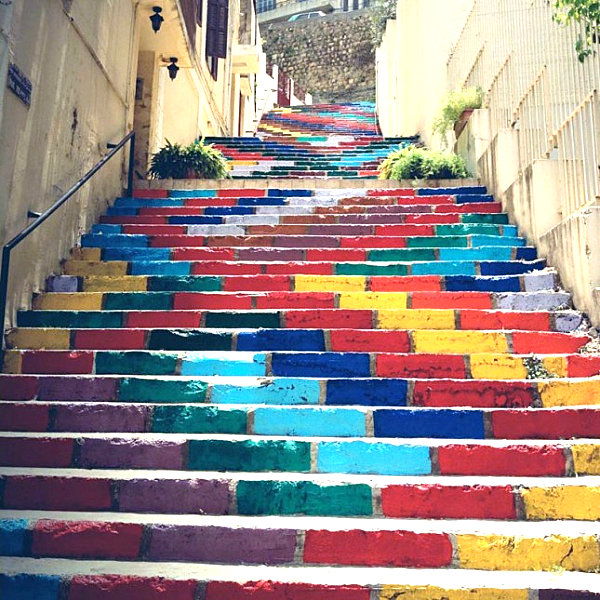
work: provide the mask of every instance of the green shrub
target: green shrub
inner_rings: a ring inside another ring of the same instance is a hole
[[[154,179],[164,179],[168,178],[179,179],[190,178],[213,179],[221,179],[227,177],[228,170],[227,161],[223,154],[211,145],[204,144],[203,140],[198,140],[184,147],[177,143],[173,144],[167,140],[167,144],[152,156],[149,172],[150,177]]]
[[[429,150],[412,145],[405,148],[394,151],[382,162],[379,168],[379,179],[453,179],[469,177],[463,158],[453,153]]]
[[[474,109],[481,108],[483,101],[483,93],[480,87],[471,87],[461,90],[459,90],[449,93],[446,97],[439,114],[433,124],[432,130],[434,134],[439,133],[445,141],[448,132],[452,129],[464,111],[468,109]]]

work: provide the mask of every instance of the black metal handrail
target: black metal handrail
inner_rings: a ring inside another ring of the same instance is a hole
[[[44,213],[37,215],[35,220],[3,246],[0,279],[0,372],[2,369],[5,342],[5,327],[11,251],[46,220],[84,185],[116,154],[129,142],[130,144],[127,189],[127,196],[131,196],[133,187],[135,140],[135,132],[131,131],[118,144],[106,144],[111,151],[99,161],[48,209]]]

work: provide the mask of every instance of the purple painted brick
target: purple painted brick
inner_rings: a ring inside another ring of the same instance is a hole
[[[39,399],[51,401],[69,401],[73,400],[96,401],[111,401],[116,399],[118,380],[113,378],[89,378],[69,376],[55,376],[53,377],[44,377],[40,379],[40,384]]]
[[[355,225],[350,229],[344,224],[342,225],[315,225],[311,226],[310,233],[312,235],[359,235],[364,236],[373,235],[373,228],[369,225]]]
[[[339,246],[339,241],[336,236],[326,237],[322,236],[318,237],[314,236],[295,236],[283,235],[274,237],[274,245],[281,247],[288,247],[292,248],[296,247],[307,248],[319,248],[326,247],[333,248]]]
[[[46,290],[49,292],[78,292],[78,276],[51,276],[46,279]]]
[[[555,327],[556,331],[566,333],[574,331],[582,324],[583,318],[582,314],[573,311],[573,312],[556,313],[555,318]]]
[[[557,292],[551,292],[520,293],[497,294],[497,308],[504,310],[531,311],[537,310],[542,311],[548,311],[553,310],[569,302],[571,296],[567,293]]]
[[[171,514],[201,514],[223,515],[228,513],[229,508],[230,496],[227,482],[220,480],[208,480],[134,479],[121,481],[119,485],[119,505],[121,511],[130,512],[153,512]]]
[[[146,420],[149,410],[146,406],[125,406],[110,404],[66,404],[57,406],[54,426],[54,430],[58,431],[97,432],[144,432]]]
[[[304,256],[303,250],[299,249],[285,250],[281,250],[266,248],[243,248],[238,251],[239,260],[244,261],[302,261]]]
[[[183,452],[186,442],[172,442],[152,440],[110,438],[106,439],[87,438],[81,441],[80,466],[84,468],[138,468],[171,469],[181,470],[183,466]]]
[[[177,526],[155,525],[152,529],[151,539],[148,554],[149,560],[164,561],[175,560],[179,561],[200,562],[267,564],[283,564],[293,561],[296,542],[296,531],[283,529],[279,530],[267,530],[244,528]]]
[[[554,290],[556,283],[556,275],[553,273],[548,273],[542,272],[540,273],[528,273],[523,276],[524,282],[524,290],[527,292],[532,292],[546,290]]]

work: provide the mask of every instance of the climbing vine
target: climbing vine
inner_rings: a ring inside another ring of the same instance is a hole
[[[579,23],[583,26],[584,34],[577,39],[575,46],[579,61],[584,62],[586,58],[593,53],[593,46],[600,41],[600,0],[554,0],[554,7],[553,17],[556,22],[563,24]]]

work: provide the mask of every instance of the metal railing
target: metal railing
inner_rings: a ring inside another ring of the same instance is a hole
[[[9,279],[10,259],[12,250],[16,247],[63,205],[80,189],[114,156],[128,143],[130,144],[127,186],[127,196],[131,196],[133,188],[135,142],[135,132],[131,131],[118,144],[106,144],[111,151],[99,161],[50,207],[44,213],[37,215],[34,221],[4,245],[2,251],[0,282],[0,370],[2,364],[5,345],[5,329]]]

